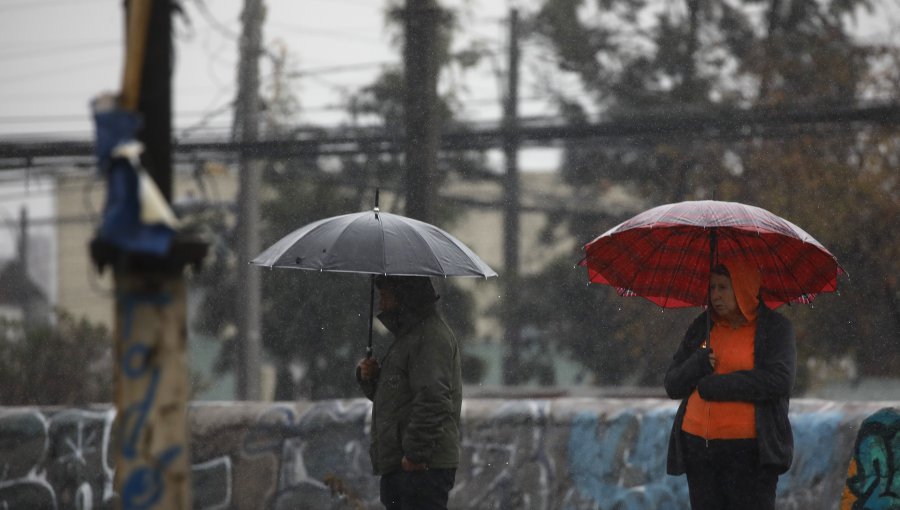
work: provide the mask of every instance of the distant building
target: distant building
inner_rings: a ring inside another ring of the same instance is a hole
[[[55,302],[57,277],[56,227],[53,220],[54,181],[46,177],[30,175],[26,172],[7,171],[0,182],[0,314],[5,317],[32,323],[45,323],[52,320],[52,308]]]
[[[26,273],[20,261],[14,260],[5,264],[0,271],[0,316],[7,319],[33,324],[47,323],[50,319],[51,307],[43,291]]]

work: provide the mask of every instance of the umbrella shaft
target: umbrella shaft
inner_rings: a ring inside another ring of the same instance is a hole
[[[370,280],[370,315],[368,323],[368,341],[366,351],[366,358],[372,358],[373,331],[374,311],[375,280],[375,275],[371,275]]]
[[[712,309],[711,294],[709,291],[709,285],[707,285],[707,305],[708,303],[706,314],[706,338],[701,346],[704,348],[708,348],[711,334],[711,313]],[[710,276],[711,274],[716,262],[717,244],[717,232],[715,228],[712,228],[710,234]]]

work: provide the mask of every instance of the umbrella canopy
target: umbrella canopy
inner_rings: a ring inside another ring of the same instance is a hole
[[[734,202],[708,201],[687,201],[659,206],[641,213],[609,230],[584,246],[585,255],[580,264],[587,268],[590,281],[616,287],[620,295],[634,295],[641,296],[663,307],[703,306],[707,304],[710,268],[717,260],[726,261],[737,257],[749,260],[760,269],[762,280],[761,298],[772,308],[791,302],[809,303],[818,293],[836,291],[837,277],[845,273],[834,256],[804,230],[790,222],[761,208]]]
[[[498,275],[470,249],[455,237],[433,225],[399,215],[381,212],[375,210],[326,218],[306,225],[285,236],[251,261],[253,265],[321,271],[371,274],[448,277],[452,276],[491,277]]]
[[[378,211],[376,191],[376,205],[375,210],[326,218],[306,225],[285,236],[251,261],[253,265],[321,271],[370,274],[370,309],[367,357],[372,356],[372,326],[374,311],[375,275],[414,276],[463,276],[488,278],[498,275],[470,249],[455,237],[433,225],[406,217]]]

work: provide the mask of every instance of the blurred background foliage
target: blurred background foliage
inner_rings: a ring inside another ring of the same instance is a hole
[[[620,185],[647,206],[685,200],[708,199],[739,201],[763,207],[801,226],[830,249],[850,275],[839,282],[840,293],[820,296],[813,305],[781,308],[795,322],[801,359],[800,389],[810,385],[809,360],[855,359],[863,376],[893,376],[900,372],[900,241],[897,226],[900,222],[900,141],[895,130],[869,126],[843,125],[815,132],[772,129],[739,137],[704,139],[687,132],[664,140],[648,136],[613,139],[604,144],[567,141],[559,176],[582,197]],[[549,79],[541,93],[557,98],[560,119],[573,126],[595,118],[611,121],[645,114],[674,116],[733,108],[820,108],[824,105],[853,105],[865,100],[896,101],[898,88],[897,52],[855,43],[843,19],[872,5],[864,0],[778,2],[693,0],[672,3],[637,0],[545,0],[524,23],[524,43],[548,57],[538,62],[548,76],[558,71],[576,72],[586,96],[566,98]],[[584,271],[576,267],[578,252],[548,263],[541,272],[524,276],[516,308],[525,330],[522,366],[532,384],[556,385],[548,355],[557,351],[582,363],[588,380],[598,385],[658,386],[681,333],[698,310],[662,310],[639,298],[619,298],[611,288],[587,285]],[[363,351],[368,311],[368,279],[360,276],[266,270],[263,282],[265,350],[277,368],[276,399],[356,397],[352,370]],[[401,158],[365,154],[347,158],[325,170],[314,161],[269,160],[265,174],[263,246],[315,219],[372,208],[374,183],[399,193],[404,187]],[[206,297],[194,326],[233,343],[234,328],[233,239],[226,233],[212,267],[197,280]],[[374,83],[354,94],[349,102],[355,114],[378,118],[381,129],[403,138],[402,72],[390,68]],[[581,246],[625,218],[556,212],[542,238],[548,246],[561,242],[559,226]],[[459,337],[471,340],[475,311],[473,297],[448,280],[441,289],[444,309]],[[449,177],[475,180],[490,175],[484,155],[474,150],[441,154],[437,188]],[[453,87],[443,95],[440,110],[444,130],[455,125]],[[269,137],[291,137],[289,111],[281,118],[268,118]],[[460,207],[440,201],[437,225],[450,227]],[[470,356],[466,363],[466,381],[478,382],[484,373],[484,362]],[[268,103],[300,104],[288,95],[267,98]],[[402,214],[403,205],[399,198],[381,209]],[[232,366],[231,347],[219,362],[222,369]],[[439,59],[447,66],[462,65],[445,53]],[[445,28],[448,42],[460,25],[449,23]],[[376,339],[376,355],[390,340]],[[468,64],[479,55],[474,51],[466,54]]]
[[[79,320],[64,312],[58,311],[49,322],[28,324],[19,320],[0,319],[0,401],[5,406],[52,405],[71,406],[111,401],[112,393],[111,349],[112,341],[110,333],[104,326],[93,324],[83,319]]]
[[[625,182],[651,205],[685,200],[712,199],[745,202],[771,210],[804,228],[833,252],[851,277],[839,281],[840,295],[821,295],[813,305],[782,308],[795,323],[801,358],[801,387],[809,382],[802,361],[852,356],[865,376],[888,376],[900,372],[900,290],[897,285],[900,207],[897,132],[871,127],[844,126],[816,133],[772,133],[733,140],[701,140],[687,134],[679,141],[635,140],[613,146],[569,145],[562,174],[571,184],[585,188]],[[881,100],[897,100],[896,65],[876,65],[887,60],[896,64],[896,54],[854,44],[843,20],[857,9],[872,7],[867,1],[724,2],[691,0],[656,9],[656,29],[646,30],[646,9],[659,3],[627,0],[597,2],[599,12],[620,14],[614,23],[581,14],[590,3],[577,0],[547,0],[534,21],[534,37],[551,47],[561,69],[575,70],[591,96],[590,106],[612,119],[623,114],[666,111],[672,114],[725,107],[815,107],[852,104],[877,93]],[[587,362],[599,381],[610,384],[631,380],[644,384],[659,384],[678,335],[695,311],[662,311],[643,301],[636,306],[607,289],[586,289],[575,284],[584,276],[565,273],[568,261],[561,261],[533,279],[534,288],[562,293],[557,302],[580,310],[567,318],[539,317],[547,338],[562,343],[569,352]],[[571,232],[584,242],[614,226],[576,219],[570,222]],[[585,108],[567,101],[560,110],[575,122],[583,122]],[[540,308],[536,302],[522,305],[529,310]]]
[[[649,0],[534,0],[522,21],[522,44],[533,58],[526,63],[545,78],[528,94],[554,98],[558,108],[555,122],[573,126],[638,118],[677,120],[697,113],[759,108],[777,111],[899,102],[900,54],[895,48],[862,43],[851,36],[848,19],[877,5],[867,0],[733,0],[685,0],[673,3]],[[857,369],[854,377],[893,378],[900,370],[900,137],[894,126],[850,123],[800,130],[778,125],[721,137],[684,131],[675,136],[645,135],[564,142],[558,175],[572,193],[560,201],[598,201],[614,187],[645,207],[685,200],[712,199],[744,202],[768,209],[802,227],[835,254],[849,275],[839,280],[839,293],[819,296],[812,306],[786,306],[779,309],[794,321],[800,355],[798,395],[815,384],[814,366],[831,370],[848,360]],[[697,309],[663,310],[639,298],[620,298],[611,287],[589,285],[574,250],[522,276],[514,308],[523,328],[519,379],[531,385],[558,386],[552,357],[561,355],[577,362],[584,384],[659,388],[671,354]],[[275,368],[275,400],[357,397],[353,369],[363,353],[368,329],[369,281],[367,276],[262,269],[262,341],[267,362]],[[4,405],[71,404],[110,400],[109,361],[109,331],[58,312],[50,323],[28,326],[16,321],[0,322],[0,397]],[[372,209],[376,187],[382,187],[381,210],[403,214],[404,178],[402,155],[372,152],[331,158],[268,159],[263,164],[261,242],[264,247],[301,226],[324,217]],[[192,277],[192,331],[223,341],[216,369],[221,375],[235,368],[237,300],[234,214],[226,205],[197,210],[184,220],[209,235],[212,250],[203,270]],[[388,67],[372,84],[348,93],[346,105],[353,119],[343,130],[378,130],[399,141],[404,140],[403,69]],[[503,322],[501,309],[479,309],[470,287],[449,279],[437,283],[441,309],[463,344],[465,381],[471,384],[483,382],[490,360],[474,356],[475,320],[486,315]],[[304,106],[283,66],[277,67],[271,87],[264,89],[263,138],[284,140],[325,136],[321,129],[296,122]],[[632,214],[553,208],[540,238],[546,249],[570,243],[578,248]],[[439,190],[449,182],[496,183],[502,179],[483,152],[469,147],[440,153],[434,187]],[[450,54],[454,36],[466,28],[452,12],[442,27],[439,59],[445,72],[458,77],[490,53],[476,45]],[[461,79],[442,87],[439,108],[442,130],[465,130],[467,123],[458,118]],[[449,231],[467,209],[460,201],[438,200],[434,223]],[[575,76],[584,94],[573,96],[555,80],[559,74]],[[391,340],[376,328],[375,355],[381,356]],[[401,19],[388,14],[388,29],[402,33]],[[195,392],[211,381],[194,379]]]

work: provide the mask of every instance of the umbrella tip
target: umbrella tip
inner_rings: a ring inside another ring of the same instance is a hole
[[[379,196],[380,188],[376,186],[375,195],[374,212],[377,219],[380,211],[379,206]]]

